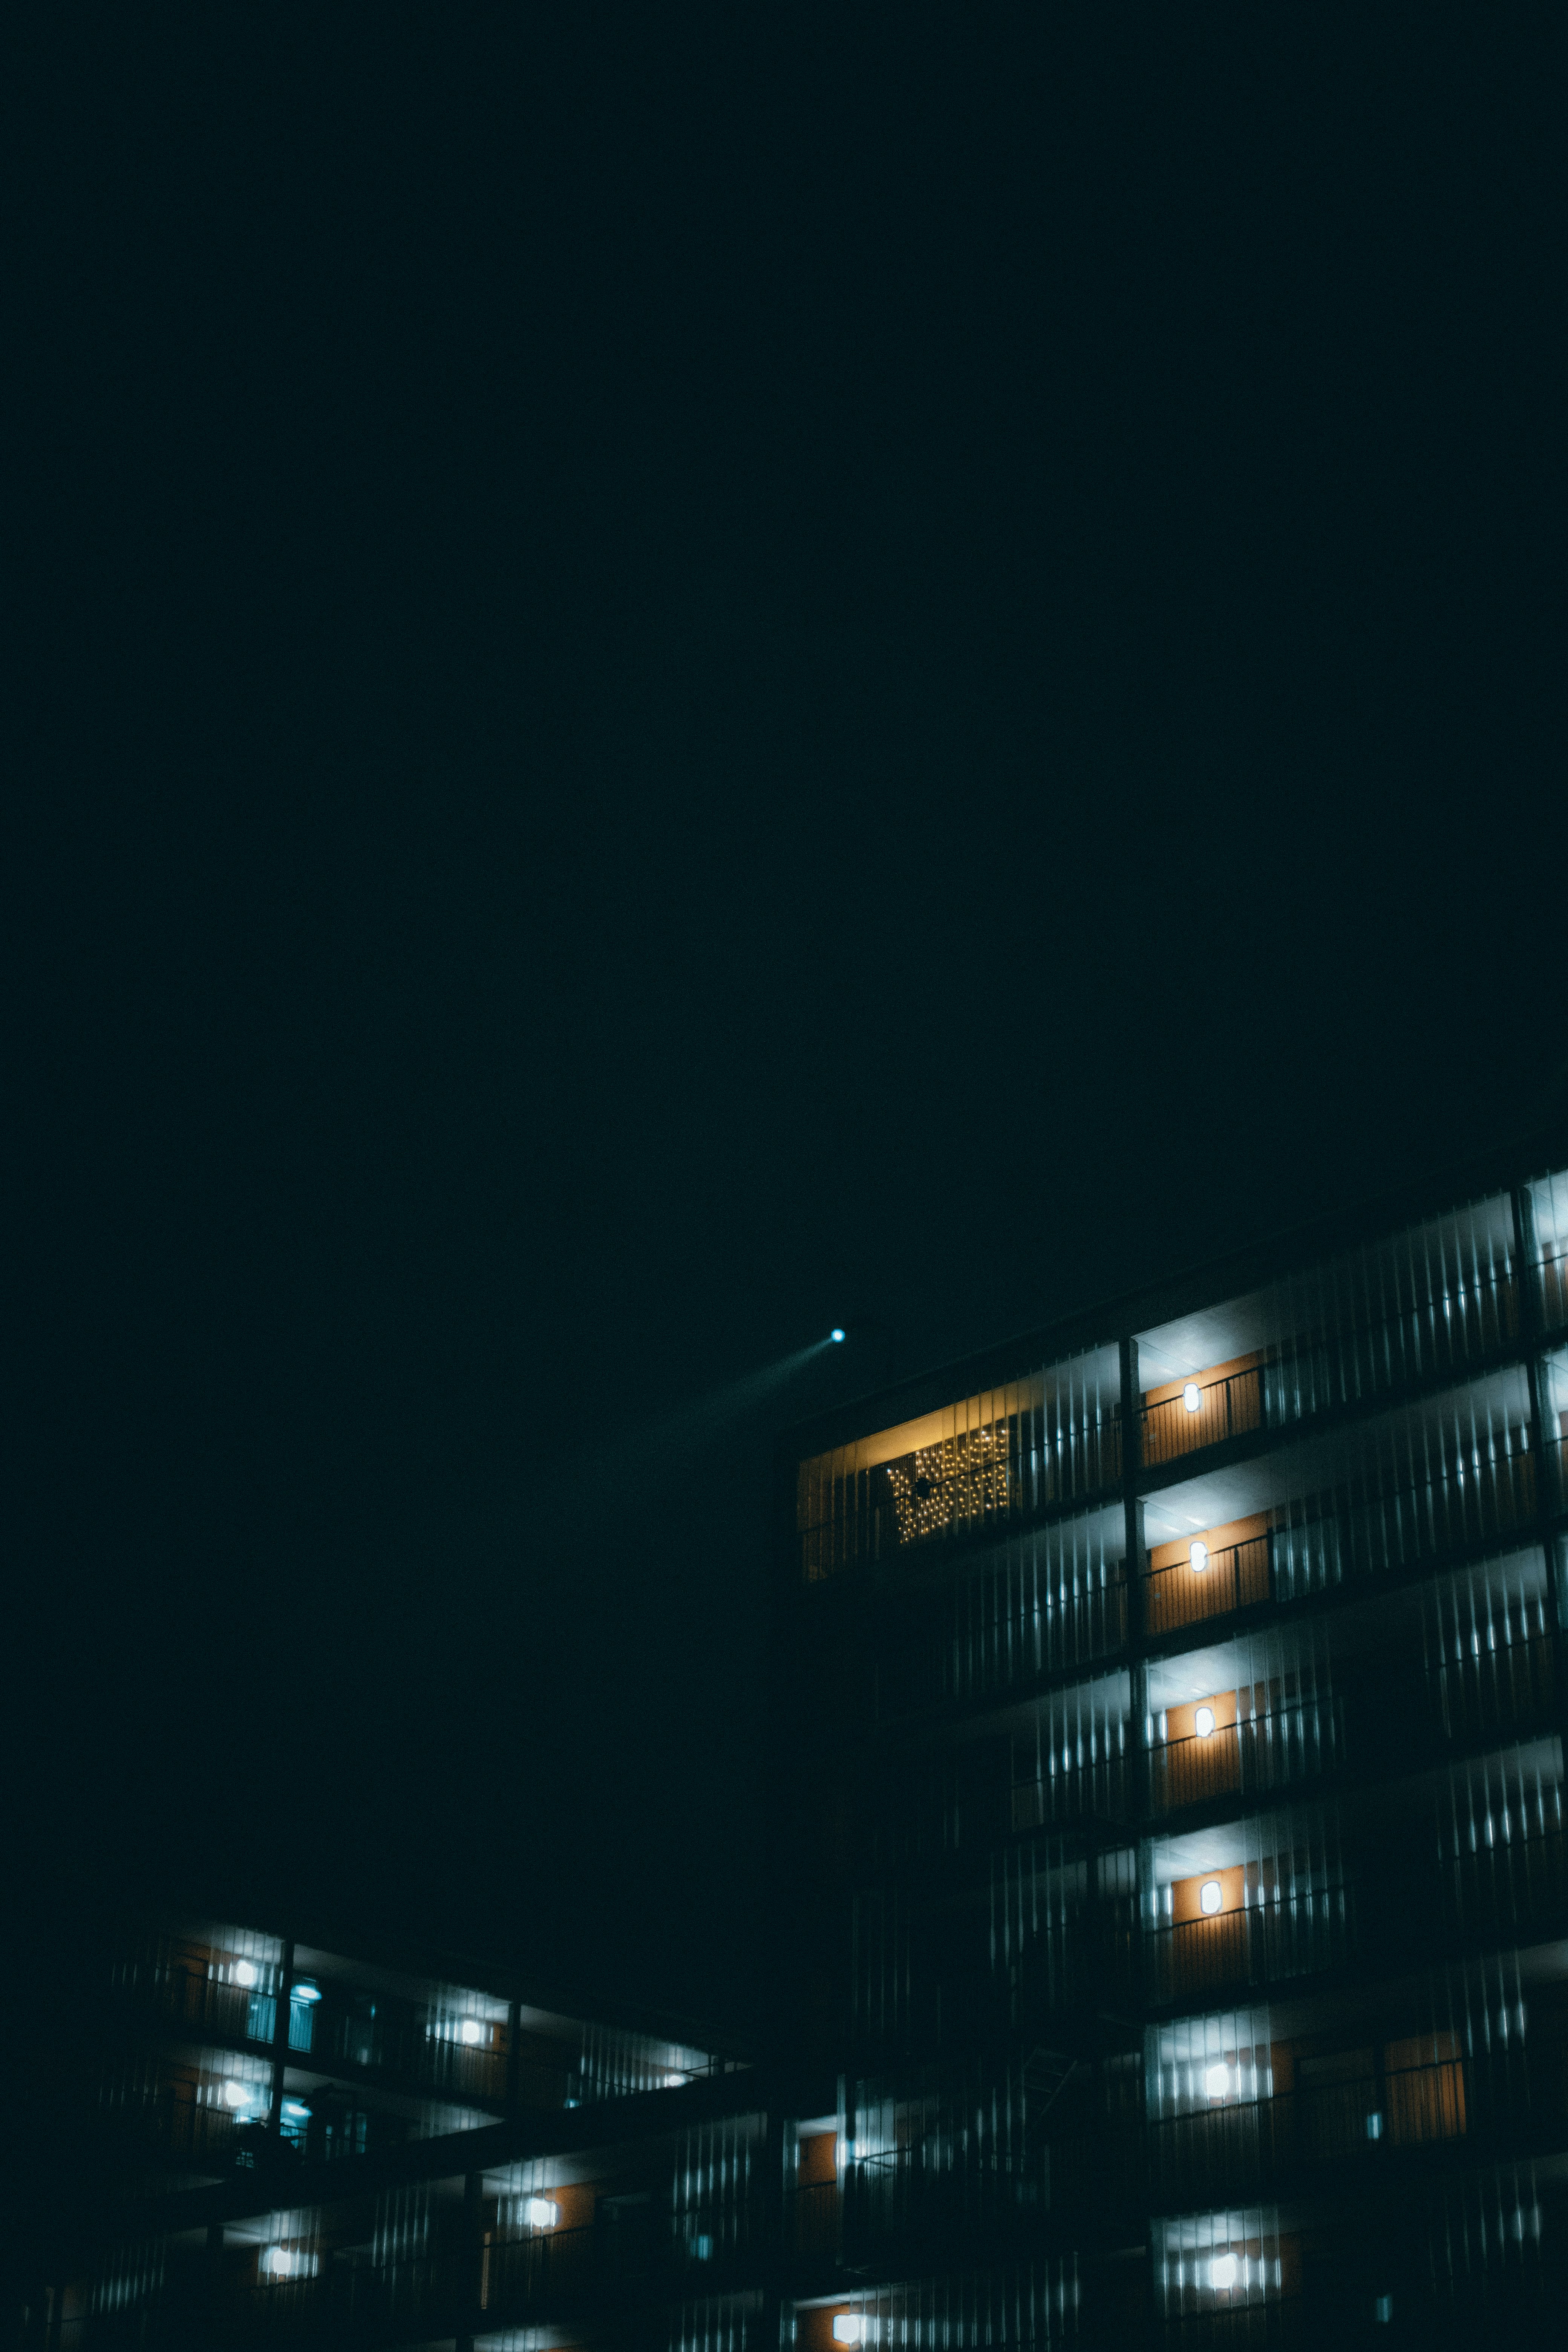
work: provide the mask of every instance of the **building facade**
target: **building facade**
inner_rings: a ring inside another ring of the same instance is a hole
[[[314,2345],[544,2345],[679,2343],[721,2347],[754,2340],[763,2298],[759,2190],[782,2169],[777,2120],[758,2104],[759,2079],[739,2054],[661,2021],[606,2021],[499,1975],[383,1951],[373,1956],[214,1922],[160,1923],[114,1933],[84,1962],[63,2005],[80,2063],[54,2161],[58,2190],[45,2201],[24,2269],[21,2340],[36,2347]]]
[[[1559,2341],[1568,2301],[1568,1893],[1563,1825],[1568,1331],[1568,1179],[1561,1139],[1481,1171],[1447,1199],[1405,1202],[1205,1271],[795,1433],[779,1461],[780,1596],[789,1688],[781,1821],[795,1838],[794,1979],[805,1990],[798,2031],[838,2075],[832,2227],[867,2341],[1022,2345],[1077,2335],[1094,2342]]]

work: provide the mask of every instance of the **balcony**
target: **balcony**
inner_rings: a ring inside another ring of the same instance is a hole
[[[924,2148],[902,2147],[857,2161],[846,2172],[843,2204],[843,2259],[850,2268],[890,2255],[895,2247],[919,2244],[928,2258],[931,2244],[969,2244],[977,2235],[1004,2236],[1043,2213],[1049,2202],[1049,2169],[1043,2147],[1039,2158],[941,2164],[928,2160]]]
[[[183,1954],[121,1966],[114,1978],[115,1995],[189,2039],[270,2045],[275,2029],[278,1968],[264,1966],[254,1969],[257,1984],[247,1985],[215,1971],[214,1965],[199,1956]]]
[[[1266,1425],[1264,1367],[1258,1363],[1234,1370],[1204,1373],[1175,1385],[1170,1394],[1156,1393],[1140,1408],[1141,1460],[1145,1467],[1157,1467],[1194,1451],[1258,1431]]]
[[[1510,1265],[1453,1270],[1440,1289],[1391,1312],[1287,1346],[1267,1368],[1263,1411],[1269,1424],[1281,1425],[1334,1407],[1363,1402],[1410,1386],[1426,1386],[1447,1379],[1517,1346],[1520,1335],[1518,1286]]]
[[[1272,1599],[1271,1537],[1268,1531],[1212,1549],[1203,1541],[1161,1546],[1152,1555],[1144,1586],[1145,1624],[1150,1637],[1158,1637]]]
[[[941,1409],[800,1464],[795,1516],[801,1575],[808,1584],[942,1542],[1014,1532],[1044,1513],[1115,1486],[1121,1475],[1118,1359],[1111,1348]]]
[[[1310,1271],[1275,1292],[1236,1300],[1140,1337],[1141,1361],[1160,1381],[1146,1391],[1140,1412],[1141,1461],[1152,1470],[1227,1441],[1300,1425],[1321,1413],[1453,1380],[1518,1348],[1521,1326],[1506,1202],[1494,1202],[1473,1232],[1411,1237],[1372,1255]]]
[[[1528,1834],[1500,1835],[1488,1823],[1493,1841],[1451,1857],[1440,1872],[1444,1910],[1455,1927],[1468,1938],[1511,1940],[1563,1934],[1568,1927],[1568,1859],[1561,1820]]]
[[[1205,2000],[1212,1995],[1247,1987],[1267,1985],[1342,1966],[1352,1947],[1352,1924],[1349,1889],[1338,1883],[1302,1894],[1224,1909],[1215,1916],[1179,1920],[1149,1931],[1145,1938],[1150,1998],[1160,2004]]]
[[[561,2308],[581,2301],[594,2289],[599,2271],[595,2260],[596,2231],[590,2225],[571,2229],[531,2231],[510,2237],[493,2236],[481,2252],[479,2304],[486,2313],[504,2313],[521,2308]]]
[[[1020,1539],[957,1584],[923,1617],[907,1610],[893,1629],[900,1645],[879,1644],[877,1712],[883,1722],[937,1706],[972,1705],[1041,1679],[1091,1665],[1125,1647],[1126,1591],[1123,1563],[1117,1556],[1124,1537],[1119,1509]]]
[[[1102,2006],[1135,1997],[1135,1904],[1131,1897],[1107,1897],[1085,1905],[1064,1919],[1047,1922],[1027,1938],[1007,1972],[1006,2021],[1012,2030],[1044,2037],[1047,2021],[1086,2003]],[[999,1972],[992,1979],[1000,1993]]]
[[[1498,1733],[1549,1725],[1552,1717],[1555,1699],[1554,1643],[1552,1634],[1544,1633],[1486,1648],[1478,1643],[1472,1655],[1441,1664],[1431,1677],[1429,1686],[1445,1739],[1468,1743]]]
[[[1128,1759],[1119,1751],[1014,1784],[1011,1794],[1011,1829],[1016,1832],[1093,1819],[1120,1823],[1126,1818]]]
[[[1345,2165],[1384,2168],[1395,2151],[1462,2138],[1469,2128],[1472,2103],[1467,2095],[1466,2067],[1450,2035],[1446,2053],[1405,2065],[1377,2064],[1374,2050],[1348,2053],[1344,2060],[1315,2062],[1328,2079],[1312,2079],[1313,2061],[1299,2063],[1293,2086],[1253,2100],[1224,2096],[1206,2108],[1151,2121],[1151,2174],[1160,2199],[1196,2204],[1245,2200],[1278,2187],[1285,2175]]]
[[[1226,1722],[1215,1720],[1209,1733],[1190,1732],[1151,1749],[1149,1759],[1152,1811],[1158,1815],[1226,1795],[1247,1795],[1282,1789],[1336,1768],[1343,1754],[1343,1709],[1338,1700],[1313,1699],[1261,1715]],[[1225,1695],[1208,1711],[1212,1717]]]
[[[1143,1583],[1145,1624],[1155,1641],[1273,1601],[1287,1601],[1363,1580],[1370,1581],[1432,1561],[1477,1552],[1536,1530],[1537,1456],[1524,1427],[1491,1431],[1472,1444],[1446,1445],[1431,1475],[1412,1479],[1378,1475],[1371,1500],[1366,1475],[1276,1514],[1276,1525],[1226,1539],[1234,1531],[1226,1528],[1152,1547]],[[1550,1491],[1557,1491],[1564,1441],[1544,1448]]]

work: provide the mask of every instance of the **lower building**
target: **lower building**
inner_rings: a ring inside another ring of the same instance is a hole
[[[759,2105],[759,2076],[723,2040],[661,2019],[606,2020],[495,1974],[395,1953],[368,1954],[251,1928],[186,1921],[122,1936],[79,1976],[74,2001],[75,2098],[55,2152],[61,2192],[44,2199],[26,2264],[21,2338],[30,2347],[212,2347],[268,2342],[526,2346],[753,2342],[773,2268],[766,2261],[766,2181],[780,2174],[778,2118]]]

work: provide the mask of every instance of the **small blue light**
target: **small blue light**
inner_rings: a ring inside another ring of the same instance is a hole
[[[847,1339],[847,1331],[841,1328],[835,1328],[829,1334],[831,1342],[835,1344],[841,1344]]]

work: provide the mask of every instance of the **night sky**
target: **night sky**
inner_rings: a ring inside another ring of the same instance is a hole
[[[37,14],[10,59],[6,1106],[11,1804],[29,1899],[144,1889],[509,1957],[547,1980],[744,2018],[766,1945],[767,1465],[776,1428],[825,1404],[1503,1139],[1563,1098],[1563,222],[1558,54],[1545,13],[451,8]],[[860,1316],[891,1328],[771,1385],[750,1377]]]

